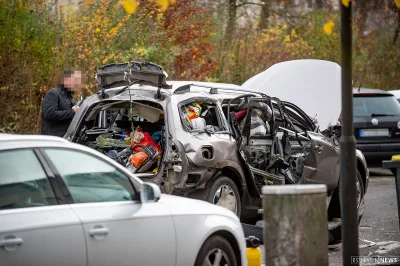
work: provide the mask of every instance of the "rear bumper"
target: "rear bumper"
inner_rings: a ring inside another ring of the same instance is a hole
[[[396,143],[376,143],[372,144],[368,143],[357,144],[357,149],[361,150],[363,153],[366,159],[367,163],[369,167],[373,166],[378,167],[382,167],[382,161],[385,160],[391,160],[392,155],[400,154],[400,142]]]

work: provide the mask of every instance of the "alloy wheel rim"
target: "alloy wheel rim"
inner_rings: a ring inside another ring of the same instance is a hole
[[[237,214],[237,196],[231,186],[223,184],[216,191],[213,198],[213,204],[224,207],[232,211]]]
[[[203,262],[203,266],[226,266],[231,265],[228,255],[221,249],[219,248],[214,248],[209,252],[205,258],[205,261]]]
[[[356,194],[357,198],[357,210],[360,206],[361,202],[362,199],[361,198],[361,189],[360,184],[358,179],[357,178],[356,186],[357,196]]]

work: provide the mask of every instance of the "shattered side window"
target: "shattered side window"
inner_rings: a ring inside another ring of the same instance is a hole
[[[221,113],[216,103],[204,101],[205,100],[197,100],[195,101],[186,102],[180,105],[180,112],[182,121],[186,129],[190,132],[206,132],[213,133],[217,132],[226,131],[226,127],[222,119]]]

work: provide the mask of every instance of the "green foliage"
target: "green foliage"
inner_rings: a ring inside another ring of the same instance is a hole
[[[23,0],[19,1],[7,0],[2,0],[0,11],[0,63],[1,67],[0,78],[0,102],[7,104],[2,104],[3,114],[0,118],[0,125],[18,125],[10,127],[8,126],[3,127],[4,130],[18,130],[22,132],[37,132],[39,124],[39,115],[40,105],[44,90],[50,84],[53,67],[53,61],[56,55],[51,51],[54,46],[56,33],[52,23],[48,20],[48,7],[41,1],[33,1]]]

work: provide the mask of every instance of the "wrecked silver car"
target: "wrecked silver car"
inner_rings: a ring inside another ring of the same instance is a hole
[[[205,200],[228,208],[240,216],[242,222],[254,224],[261,219],[261,188],[265,185],[314,184],[325,184],[328,188],[328,212],[330,220],[340,218],[340,204],[338,194],[339,170],[339,152],[338,139],[340,135],[340,126],[331,126],[322,131],[305,112],[293,103],[239,86],[230,84],[182,81],[166,81],[167,76],[162,67],[149,63],[130,62],[122,64],[113,64],[100,67],[97,73],[99,92],[87,98],[82,104],[64,137],[70,141],[89,146],[107,155],[128,168],[143,180],[158,184],[164,193],[173,194]],[[365,192],[368,174],[362,154],[357,158],[360,160],[358,185],[360,217],[362,216],[363,196]]]

